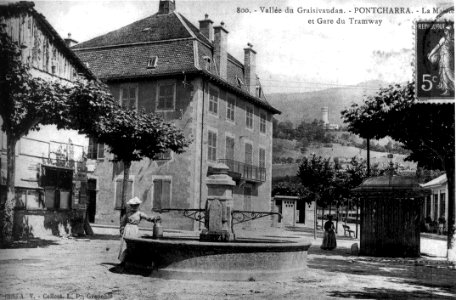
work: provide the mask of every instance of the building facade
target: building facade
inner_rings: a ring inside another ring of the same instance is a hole
[[[280,113],[266,101],[256,74],[256,52],[250,44],[244,50],[244,63],[238,60],[228,53],[227,48],[229,33],[223,23],[216,27],[207,15],[199,23],[199,29],[176,10],[176,1],[160,1],[158,13],[134,23],[77,45],[72,48],[79,57],[99,78],[107,83],[113,96],[125,107],[161,114],[166,121],[170,121],[183,130],[185,134],[192,142],[184,154],[166,153],[151,160],[145,159],[131,165],[127,197],[137,196],[143,200],[142,209],[149,212],[154,209],[168,208],[192,209],[205,207],[207,195],[206,178],[213,164],[223,162],[230,168],[230,174],[236,182],[233,210],[270,211],[272,146],[272,115]],[[96,159],[94,175],[96,191],[90,202],[96,224],[118,224],[119,216],[122,174],[122,164],[114,164],[110,159],[110,154]],[[200,226],[190,219],[184,218],[181,213],[167,213],[162,215],[164,226],[169,228],[196,229]],[[252,221],[251,226],[264,225],[264,221]]]
[[[446,174],[444,174],[422,185],[423,188],[431,189],[431,194],[425,198],[423,209],[423,215],[427,220],[428,216],[434,222],[444,224],[442,229],[446,231],[448,227],[448,186]],[[438,231],[436,227],[433,231]]]
[[[50,234],[57,235],[64,235],[74,233],[80,233],[85,209],[86,170],[83,158],[88,146],[88,139],[75,131],[67,130],[57,130],[56,126],[41,126],[40,131],[32,131],[18,141],[16,152],[16,170],[15,174],[16,198],[13,233],[16,238],[45,236]],[[63,84],[69,84],[78,78],[95,79],[94,75],[88,70],[74,53],[67,47],[66,43],[57,33],[44,17],[34,9],[34,4],[29,2],[0,5],[0,26],[14,41],[22,45],[22,61],[30,66],[30,72],[33,76],[52,81],[58,81]],[[5,187],[7,173],[6,148],[7,142],[5,133],[0,131],[0,161],[1,169],[0,186],[2,190],[2,202],[6,199]],[[0,117],[0,126],[4,122]]]

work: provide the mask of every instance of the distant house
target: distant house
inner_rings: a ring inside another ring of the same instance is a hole
[[[184,154],[166,153],[151,160],[146,159],[132,164],[127,197],[138,196],[143,200],[142,209],[147,211],[163,208],[204,208],[207,195],[206,177],[212,165],[221,161],[227,165],[235,181],[233,208],[237,210],[269,211],[271,189],[272,135],[272,116],[280,112],[266,101],[256,73],[256,52],[250,45],[244,49],[244,62],[241,62],[227,52],[229,33],[223,23],[215,27],[207,15],[199,23],[199,29],[176,10],[176,1],[161,0],[156,14],[72,47],[78,56],[101,79],[106,82],[115,98],[125,107],[137,110],[141,109],[161,114],[165,120],[171,121],[183,130],[186,136],[193,141]],[[97,192],[90,200],[89,207],[96,223],[117,224],[121,205],[121,183],[123,176],[121,164],[114,164],[101,150],[94,173]],[[198,226],[192,220],[184,218],[181,214],[163,214],[163,220],[168,228],[194,229]]]
[[[87,152],[88,139],[74,131],[66,130],[59,130],[54,126],[42,126],[40,131],[32,131],[18,142],[16,153],[16,175],[15,179],[16,189],[15,222],[13,232],[16,237],[27,236],[41,236],[49,234],[57,235],[75,233],[74,227],[81,225],[82,218],[85,213],[85,192],[87,184],[83,154]],[[22,45],[22,60],[31,66],[31,75],[52,81],[59,81],[64,84],[72,82],[79,78],[94,79],[95,77],[80,60],[67,46],[65,42],[43,16],[36,11],[32,2],[21,2],[0,5],[0,25],[11,38]],[[1,168],[0,187],[4,190],[6,182],[6,134],[0,131],[0,161]],[[0,117],[0,126],[4,121]]]
[[[446,173],[422,185],[423,188],[431,189],[432,193],[427,197],[425,199],[423,210],[423,214],[425,218],[430,216],[432,220],[438,222],[441,217],[445,217],[445,222],[444,227],[447,228],[448,224],[448,185]]]

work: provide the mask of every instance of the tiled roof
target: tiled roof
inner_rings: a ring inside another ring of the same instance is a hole
[[[227,79],[216,78],[218,73],[217,68],[212,64],[206,69],[206,63],[203,58],[204,56],[213,57],[213,42],[208,40],[192,23],[179,13],[175,12],[169,14],[156,14],[116,30],[77,45],[72,48],[83,62],[87,62],[96,75],[102,79],[109,80],[115,80],[137,78],[151,76],[167,75],[180,72],[205,71],[201,73],[207,75],[206,71],[210,74],[209,78],[225,85],[227,84],[256,103],[275,113],[280,113],[267,102],[263,95],[259,98],[247,95],[246,86],[239,86],[237,78],[244,79],[244,68],[242,63],[228,53]],[[147,69],[147,61],[154,56],[158,57],[157,68]],[[198,43],[196,54],[193,45],[194,40]]]
[[[187,70],[197,70],[193,62],[193,40],[179,40],[177,41],[169,41],[165,43],[158,43],[138,45],[133,45],[126,47],[119,47],[76,51],[81,60],[88,63],[90,68],[95,72],[100,79],[108,79],[124,77],[131,78],[135,76],[142,77],[149,75],[165,74]],[[148,68],[148,61],[156,55],[158,59],[155,68]]]
[[[43,15],[37,12],[34,8],[35,4],[31,2],[22,1],[17,3],[0,4],[0,16],[7,17],[16,15],[16,14],[25,12],[30,14],[34,17],[43,33],[47,35],[54,44],[70,62],[72,62],[77,71],[83,73],[87,78],[92,79],[96,79],[95,75],[83,64],[77,55],[67,46],[65,42],[56,31]]]
[[[77,45],[72,48],[74,49],[89,48],[94,48],[135,43],[142,43],[187,38],[192,37],[188,30],[183,25],[175,13],[169,14],[156,14],[128,25],[116,30]]]
[[[447,183],[447,179],[446,174],[444,174],[426,183],[421,185],[424,188],[429,188],[443,185]]]

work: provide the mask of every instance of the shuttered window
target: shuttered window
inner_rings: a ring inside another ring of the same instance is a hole
[[[265,168],[266,166],[266,153],[265,149],[260,148],[259,151],[259,165],[261,168]]]
[[[266,115],[263,113],[261,113],[260,116],[260,132],[262,133],[266,133]]]
[[[104,144],[102,143],[98,143],[97,139],[93,138],[89,138],[88,157],[90,159],[99,159],[104,158]]]
[[[174,110],[175,108],[175,86],[174,82],[169,84],[160,84],[158,89],[158,93],[157,110],[160,111],[165,111]]]
[[[116,201],[115,205],[115,209],[121,209],[122,207],[122,191],[123,179],[121,178],[116,180],[115,191],[115,197]],[[132,198],[133,198],[133,190],[132,188],[133,184],[133,180],[129,180],[127,185],[126,196],[126,201],[127,201]]]
[[[245,163],[251,165],[253,161],[252,157],[253,155],[253,148],[252,144],[246,143],[245,146]]]
[[[208,160],[211,161],[216,161],[217,159],[217,154],[216,156],[217,150],[217,133],[210,131],[208,131]]]
[[[209,101],[209,112],[211,112],[213,114],[218,115],[218,99],[219,95],[218,90],[214,89],[212,89],[210,90]]]
[[[226,149],[225,158],[230,160],[234,160],[234,152],[235,142],[234,138],[226,136]]]
[[[236,101],[234,97],[229,96],[227,102],[227,114],[226,116],[227,120],[234,122],[235,105],[235,101]]]
[[[137,90],[136,86],[128,86],[121,88],[120,102],[121,106],[127,109],[135,110],[136,109],[137,95]]]
[[[246,106],[246,127],[250,129],[253,129],[253,107],[249,106]]]
[[[171,204],[171,180],[169,179],[155,179],[153,182],[154,186],[153,187],[153,208],[155,209],[170,208]]]

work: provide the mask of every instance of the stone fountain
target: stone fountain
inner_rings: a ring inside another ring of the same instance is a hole
[[[307,251],[311,244],[307,240],[292,238],[287,239],[283,238],[277,239],[256,237],[252,238],[236,238],[234,231],[235,224],[278,213],[270,212],[250,212],[233,210],[233,203],[232,190],[235,183],[228,174],[228,167],[223,164],[217,164],[212,170],[207,180],[208,190],[208,196],[205,209],[162,209],[161,212],[174,211],[181,211],[185,216],[204,223],[205,227],[198,236],[185,236],[165,235],[161,238],[154,239],[149,236],[144,236],[140,238],[125,238],[129,251],[126,259],[127,267],[137,267],[149,270],[151,275],[155,277],[180,279],[233,280],[237,281],[248,280],[277,280],[281,278],[295,276],[306,268]]]

